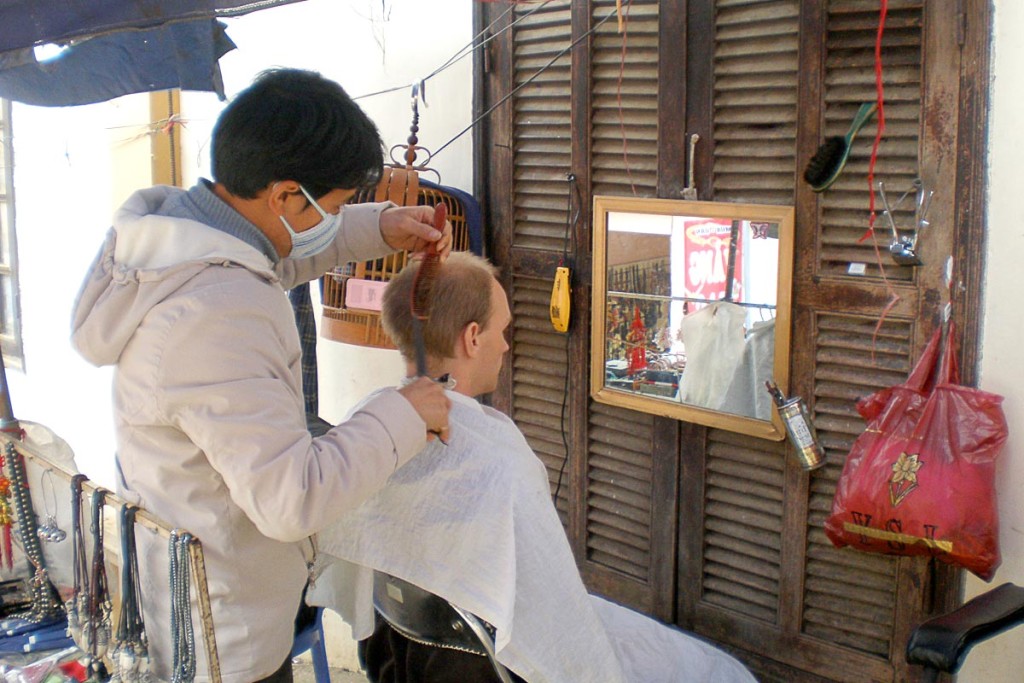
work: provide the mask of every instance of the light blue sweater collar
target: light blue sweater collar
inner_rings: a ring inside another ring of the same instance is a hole
[[[211,181],[202,178],[198,183],[187,191],[174,194],[165,201],[156,213],[158,215],[197,221],[241,240],[264,254],[274,265],[281,259],[270,239],[252,223],[213,193]]]

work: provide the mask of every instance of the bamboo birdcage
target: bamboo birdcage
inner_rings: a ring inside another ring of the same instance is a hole
[[[432,155],[428,149],[418,146],[419,102],[424,84],[417,84],[412,91],[412,121],[407,144],[392,146],[390,153],[393,163],[385,166],[383,175],[375,190],[357,193],[349,203],[357,203],[390,201],[400,206],[435,205],[442,203],[446,205],[448,219],[452,226],[452,251],[469,250],[482,255],[482,239],[480,235],[479,210],[473,198],[459,191],[420,181],[420,173],[426,171],[438,173],[427,166]],[[394,345],[381,328],[380,311],[346,306],[346,297],[350,283],[354,280],[388,283],[407,263],[408,252],[398,252],[375,260],[344,264],[323,277],[321,336],[332,340],[364,346],[395,349]],[[395,153],[400,151],[405,163],[399,163]],[[417,164],[417,158],[422,151],[426,158]]]

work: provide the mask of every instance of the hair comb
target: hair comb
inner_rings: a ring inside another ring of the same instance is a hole
[[[410,305],[413,335],[416,351],[417,375],[427,376],[426,356],[422,324],[429,316],[434,285],[440,265],[440,257],[435,243],[427,247],[415,276],[412,287]],[[433,226],[441,233],[447,220],[447,207],[443,202],[434,207]]]

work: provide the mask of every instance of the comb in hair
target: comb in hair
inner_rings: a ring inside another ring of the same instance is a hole
[[[414,279],[411,294],[410,308],[412,321],[412,327],[416,351],[417,375],[422,376],[427,376],[426,358],[422,327],[422,322],[429,317],[433,288],[440,262],[440,258],[435,243],[428,247],[422,259]],[[443,232],[447,217],[447,206],[443,203],[439,203],[434,208],[433,224],[436,230]]]

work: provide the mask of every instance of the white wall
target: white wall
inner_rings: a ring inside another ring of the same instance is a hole
[[[1020,75],[1024,69],[1024,47],[1019,36],[1024,27],[1024,4],[1016,0],[994,0],[995,18],[989,140],[988,217],[982,358],[979,386],[1005,397],[1003,406],[1011,432],[998,469],[998,486],[1002,567],[989,585],[969,575],[967,598],[1008,581],[1024,586],[1024,433],[1024,363],[1020,354],[1024,325],[1019,299],[1022,284],[1021,267],[1024,262],[1024,205],[1020,202],[1024,137],[1020,124],[1024,95]],[[958,679],[962,683],[984,683],[1019,681],[1024,675],[1024,626],[977,646],[969,655]]]

